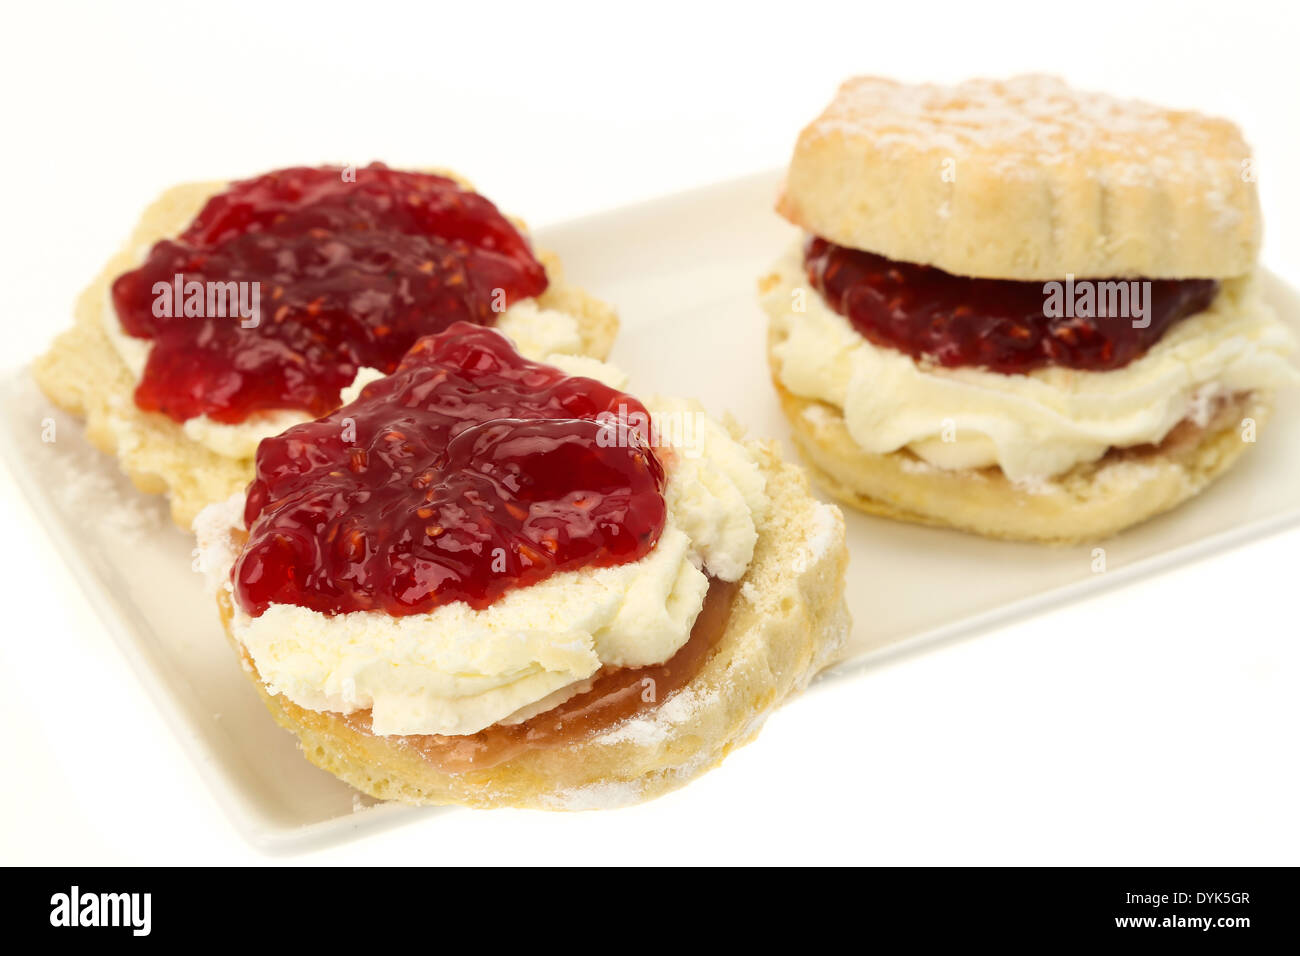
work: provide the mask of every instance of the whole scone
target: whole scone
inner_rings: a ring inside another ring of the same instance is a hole
[[[1295,339],[1260,295],[1256,272],[1261,223],[1252,162],[1239,130],[1227,121],[1072,89],[1053,77],[1029,76],[940,87],[861,77],[847,81],[824,113],[801,133],[776,209],[804,233],[759,281],[760,300],[769,317],[769,365],[797,445],[821,483],[840,500],[870,513],[1004,538],[1063,544],[1102,538],[1167,510],[1197,494],[1242,455],[1269,414],[1273,389],[1300,381],[1291,357]]]

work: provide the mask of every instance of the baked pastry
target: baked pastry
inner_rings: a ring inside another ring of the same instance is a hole
[[[390,371],[418,337],[463,319],[500,327],[532,355],[563,351],[604,358],[615,336],[618,321],[610,308],[564,281],[557,257],[532,249],[525,230],[453,174],[397,171],[376,163],[366,167],[292,168],[239,182],[190,184],[173,188],[147,209],[127,244],[80,297],[75,322],[34,365],[35,378],[52,401],[85,418],[91,441],[116,458],[142,491],[168,494],[175,520],[186,528],[203,505],[225,499],[248,482],[258,440],[337,407],[340,392],[364,365]]]
[[[392,375],[361,377],[341,409],[261,442],[249,491],[204,509],[195,523],[200,558],[230,637],[276,721],[299,736],[306,758],[374,797],[412,803],[579,809],[635,803],[681,785],[754,736],[768,713],[829,662],[848,631],[842,584],[847,558],[841,514],[810,497],[802,470],[783,463],[774,444],[746,441],[687,401],[634,399],[616,369],[590,358],[556,355],[546,365],[523,359],[497,330],[459,324],[420,340]]]
[[[1226,121],[1070,89],[1052,77],[1026,76],[1005,81],[975,80],[950,88],[861,77],[845,82],[828,108],[799,137],[776,209],[804,233],[758,284],[768,318],[770,370],[797,445],[820,481],[838,499],[870,513],[1006,538],[1063,544],[1101,538],[1156,515],[1195,495],[1240,457],[1267,416],[1273,389],[1300,380],[1291,359],[1295,341],[1261,297],[1256,276],[1261,221],[1249,152],[1236,127]]]

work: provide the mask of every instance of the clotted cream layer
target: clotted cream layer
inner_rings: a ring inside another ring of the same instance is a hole
[[[507,308],[499,317],[495,327],[509,338],[524,357],[539,361],[552,353],[572,354],[581,352],[582,342],[577,319],[568,313],[539,307],[534,299],[524,299]],[[253,457],[261,439],[279,434],[293,425],[312,420],[313,416],[301,410],[285,409],[256,412],[243,422],[234,424],[218,422],[204,414],[187,420],[181,425],[187,437],[224,457],[240,459]],[[137,385],[142,377],[152,345],[150,340],[130,336],[122,327],[109,293],[102,309],[102,327]]]
[[[690,416],[691,447],[665,451],[667,522],[657,546],[639,562],[560,573],[532,586],[511,590],[482,612],[456,601],[425,614],[396,617],[372,610],[329,616],[297,606],[274,605],[255,619],[236,607],[231,629],[252,659],[268,688],[307,708],[345,713],[370,708],[374,732],[381,734],[469,734],[506,719],[535,711],[539,700],[555,707],[604,665],[641,666],[666,661],[687,641],[708,587],[708,575],[733,582],[743,576],[753,556],[758,526],[768,506],[763,474],[751,452],[691,402],[660,400],[646,403],[662,436],[685,433],[668,421],[675,416]],[[230,572],[237,554],[231,531],[242,526],[243,495],[205,509],[195,522],[201,565],[213,587],[231,589]],[[548,360],[572,373],[609,378],[608,368],[595,360],[552,356]]]
[[[1290,360],[1295,340],[1260,297],[1252,278],[1227,280],[1209,310],[1176,323],[1147,354],[1120,369],[1098,372],[1048,366],[1023,375],[1005,375],[974,368],[946,368],[919,363],[903,352],[871,344],[825,302],[805,277],[801,244],[797,244],[772,267],[780,279],[763,296],[764,308],[785,340],[774,348],[780,384],[796,395],[842,408],[850,436],[867,452],[881,454],[907,448],[936,467],[955,469],[998,466],[1014,481],[1050,477],[1101,457],[1110,448],[1158,442],[1179,422],[1195,415],[1213,393],[1267,389],[1300,382],[1300,374]]]

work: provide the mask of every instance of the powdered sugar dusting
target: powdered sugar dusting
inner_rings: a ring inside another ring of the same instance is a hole
[[[1098,471],[1095,479],[1099,487],[1112,494],[1121,494],[1154,480],[1162,471],[1178,468],[1173,464],[1159,459],[1155,462],[1133,459],[1125,459],[1110,464]]]
[[[656,746],[666,740],[677,725],[688,722],[716,695],[712,692],[702,694],[688,686],[667,699],[649,716],[630,719],[592,740],[593,744],[609,746],[630,742],[638,746]]]
[[[602,782],[555,792],[541,797],[543,806],[553,810],[576,811],[614,809],[630,806],[641,801],[655,776],[629,781]],[[686,761],[660,772],[657,777],[669,782],[669,789],[684,784],[721,760],[727,749],[725,745],[702,750]],[[733,746],[738,746],[749,741],[758,733],[772,708],[768,707],[754,714],[735,736]]]
[[[1199,428],[1206,428],[1214,418],[1220,406],[1220,400],[1224,391],[1218,383],[1212,382],[1204,385],[1195,391],[1190,401],[1186,417]]]
[[[1238,177],[1241,164],[1251,153],[1234,126],[1225,120],[1161,108],[1145,102],[1072,89],[1058,77],[1026,74],[1006,80],[976,79],[953,86],[903,84],[877,77],[856,77],[846,82],[822,116],[810,126],[806,135],[866,135],[878,149],[903,151],[926,150],[961,161],[977,157],[990,168],[1007,173],[1074,163],[1082,156],[1107,155],[1105,166],[1089,163],[1090,175],[1121,185],[1177,181],[1202,182],[1207,203],[1230,219],[1233,213],[1231,198],[1221,188],[1226,176]]]
[[[929,474],[939,470],[937,467],[922,459],[910,456],[901,456],[899,462],[899,468],[906,474]]]
[[[1060,485],[1051,478],[1044,476],[1027,475],[1017,479],[1013,482],[1013,486],[1019,491],[1027,494],[1040,496],[1052,494],[1061,490]]]
[[[808,532],[807,546],[814,561],[820,559],[830,551],[840,537],[841,520],[838,510],[833,506],[820,502],[814,504],[811,524]]]
[[[70,443],[45,446],[61,456],[59,481],[52,484],[52,493],[61,511],[68,514],[91,516],[106,540],[136,543],[157,532],[165,525],[164,513],[157,499],[143,497],[131,487],[123,474],[113,472],[102,455],[97,450],[87,447],[70,448]]]

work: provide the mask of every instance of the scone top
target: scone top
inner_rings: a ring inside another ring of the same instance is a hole
[[[1250,151],[1236,126],[1225,120],[1074,90],[1057,78],[1029,74],[1005,81],[973,80],[951,87],[903,84],[877,77],[856,77],[844,83],[826,110],[800,133],[777,210],[806,231],[835,243],[972,277],[1047,281],[1064,277],[1228,278],[1252,272],[1262,231]]]

